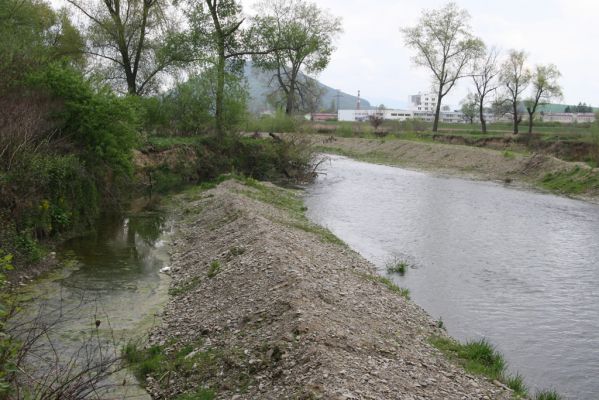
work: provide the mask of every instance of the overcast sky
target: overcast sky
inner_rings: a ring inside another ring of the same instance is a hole
[[[512,48],[523,49],[528,52],[531,65],[538,63],[555,63],[562,73],[561,83],[564,90],[564,103],[588,102],[599,106],[599,52],[596,47],[599,36],[599,0],[508,0],[496,1],[462,0],[456,3],[471,12],[473,32],[488,45],[494,45],[506,51]],[[413,51],[405,47],[400,28],[415,25],[423,8],[429,9],[442,7],[447,1],[432,0],[319,0],[318,5],[343,18],[344,32],[337,42],[338,49],[333,55],[330,66],[318,77],[323,83],[353,94],[360,88],[363,97],[375,105],[382,103],[388,106],[400,107],[405,105],[408,95],[431,88],[430,75],[426,69],[417,67],[412,64]],[[470,88],[470,80],[463,80],[455,90],[449,94],[445,103],[456,106]]]
[[[584,101],[599,107],[599,51],[597,47],[599,36],[599,0],[504,0],[498,1],[458,0],[457,4],[471,13],[473,32],[488,45],[502,48],[504,55],[510,48],[523,49],[529,54],[530,64],[543,63],[555,63],[562,73],[561,83],[563,87],[564,103],[573,104]],[[318,78],[323,83],[351,94],[361,90],[362,96],[374,105],[383,104],[389,107],[406,106],[408,95],[429,90],[431,86],[430,74],[426,69],[413,66],[411,59],[414,51],[405,47],[400,27],[416,25],[422,9],[441,8],[448,1],[436,0],[318,0],[318,5],[343,19],[344,33],[337,39],[337,48],[328,67]],[[446,98],[445,104],[456,106],[467,93],[471,85],[469,80],[463,80]],[[254,0],[241,0],[246,13],[251,14]],[[50,0],[56,5],[62,0]]]

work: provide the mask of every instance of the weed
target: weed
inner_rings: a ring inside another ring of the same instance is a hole
[[[505,383],[509,388],[513,390],[516,395],[522,397],[526,397],[528,394],[528,390],[521,375],[517,373],[517,374],[513,376],[509,376],[504,378]]]
[[[210,263],[209,268],[207,275],[209,278],[213,278],[214,277],[220,272],[221,266],[220,262],[218,260],[214,260]]]
[[[398,274],[402,276],[406,273],[408,267],[408,263],[406,261],[394,259],[386,264],[386,267],[387,273],[392,274]]]
[[[138,342],[128,342],[122,350],[124,360],[131,366],[135,376],[142,382],[145,383],[146,377],[151,374],[157,373],[162,370],[162,364],[165,358],[164,356],[162,347],[158,346],[153,346],[143,350]]]
[[[510,150],[506,150],[502,153],[504,158],[509,159],[513,159],[515,158],[515,154],[511,151]]]
[[[201,282],[201,280],[199,277],[195,277],[178,287],[170,288],[168,292],[170,296],[175,296],[186,293],[192,290],[198,286]]]
[[[534,400],[560,400],[563,398],[554,390],[544,390],[537,392],[534,397]]]
[[[485,339],[476,341],[472,341],[462,344],[452,339],[440,337],[434,337],[429,341],[436,347],[452,359],[456,360],[469,372],[486,376],[491,379],[501,380],[505,367],[505,362],[502,355],[496,351],[494,347]]]
[[[439,318],[436,322],[436,324],[437,328],[445,330],[446,329],[444,323],[444,322],[440,316]]]
[[[404,297],[409,300],[410,294],[409,289],[399,287],[388,278],[376,275],[364,274],[364,278],[372,282],[376,282],[384,284],[389,290],[400,295],[400,296]]]

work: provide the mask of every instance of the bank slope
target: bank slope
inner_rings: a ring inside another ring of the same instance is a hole
[[[190,191],[178,198],[180,219],[177,237],[172,246],[172,297],[165,310],[162,325],[151,334],[152,347],[146,350],[130,349],[130,358],[137,362],[137,371],[145,380],[154,398],[217,399],[483,399],[510,398],[509,390],[494,385],[484,378],[470,375],[449,361],[428,343],[431,337],[445,335],[424,311],[377,277],[374,266],[349,249],[328,232],[309,223],[303,215],[304,208],[296,192],[250,181],[229,180],[208,191]]]

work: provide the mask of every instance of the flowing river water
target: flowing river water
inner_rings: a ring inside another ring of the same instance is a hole
[[[140,212],[122,216],[104,215],[97,225],[97,231],[93,234],[68,241],[58,249],[57,256],[71,266],[60,270],[30,287],[24,294],[32,299],[26,305],[17,322],[36,320],[38,326],[51,326],[49,332],[37,342],[30,365],[34,376],[47,378],[49,373],[63,380],[90,365],[109,364],[119,357],[121,348],[127,341],[142,338],[154,324],[158,323],[157,316],[168,296],[169,277],[158,272],[169,262],[164,246],[173,224],[162,212]],[[105,388],[92,391],[89,398],[136,399],[150,399],[148,395],[126,371],[122,371],[98,383]],[[92,383],[83,385],[88,389]],[[121,365],[119,360],[114,366]]]
[[[506,358],[510,371],[521,373],[531,388],[553,388],[569,399],[599,399],[599,206],[562,197],[511,188],[499,184],[444,177],[391,167],[359,162],[332,155],[323,175],[307,189],[305,198],[309,219],[328,228],[355,250],[371,261],[385,274],[385,265],[392,260],[407,260],[413,266],[402,276],[393,276],[397,284],[410,289],[412,299],[436,319],[441,318],[451,335],[461,340],[488,338]]]

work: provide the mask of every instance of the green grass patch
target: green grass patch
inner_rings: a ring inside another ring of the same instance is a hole
[[[508,150],[504,150],[502,154],[504,158],[509,159],[513,159],[515,158],[515,154],[512,151]]]
[[[267,185],[252,179],[246,178],[241,182],[255,190],[244,190],[241,194],[264,203],[270,204],[284,211],[287,211],[291,217],[291,221],[285,221],[277,220],[276,222],[314,234],[320,237],[323,242],[345,246],[345,243],[338,238],[331,232],[327,229],[310,222],[305,215],[306,207],[296,191]]]
[[[458,342],[452,339],[441,337],[433,337],[430,341],[433,345],[444,353],[451,359],[456,361],[463,366],[465,370],[471,373],[482,375],[495,380],[502,380],[506,365],[502,355],[496,351],[494,347],[485,339],[474,341],[470,341],[464,344]]]
[[[222,366],[229,359],[237,359],[242,356],[233,351],[225,352],[217,349],[195,350],[200,346],[201,342],[190,343],[176,350],[169,350],[164,346],[155,345],[147,348],[142,347],[140,342],[129,342],[122,350],[123,360],[142,384],[146,383],[148,376],[159,377],[172,372],[180,376],[197,378],[198,383],[217,376]],[[198,392],[189,395],[200,393]]]
[[[505,383],[509,388],[513,390],[516,396],[524,398],[528,396],[528,390],[523,380],[523,376],[517,373],[516,375],[510,376],[504,378]]]
[[[220,272],[221,268],[221,264],[218,260],[214,260],[210,263],[207,275],[209,278],[213,278],[214,277]]]
[[[178,287],[170,288],[168,292],[170,296],[175,296],[186,293],[196,288],[201,283],[201,279],[199,277],[195,277]]]
[[[367,280],[371,282],[381,283],[387,287],[391,291],[398,294],[406,299],[410,299],[410,294],[409,289],[400,287],[394,283],[389,278],[377,275],[366,274],[361,275]]]
[[[537,392],[534,397],[534,400],[562,400],[562,396],[557,393],[556,391],[552,390],[544,390]]]
[[[388,274],[398,274],[402,276],[406,273],[409,266],[410,265],[406,262],[407,261],[394,259],[395,260],[389,261],[386,265],[386,270]]]
[[[599,190],[599,173],[591,169],[583,168],[576,166],[572,170],[563,172],[550,173],[544,176],[540,183],[542,187],[554,192],[569,194],[581,194],[587,192],[595,191]]]

